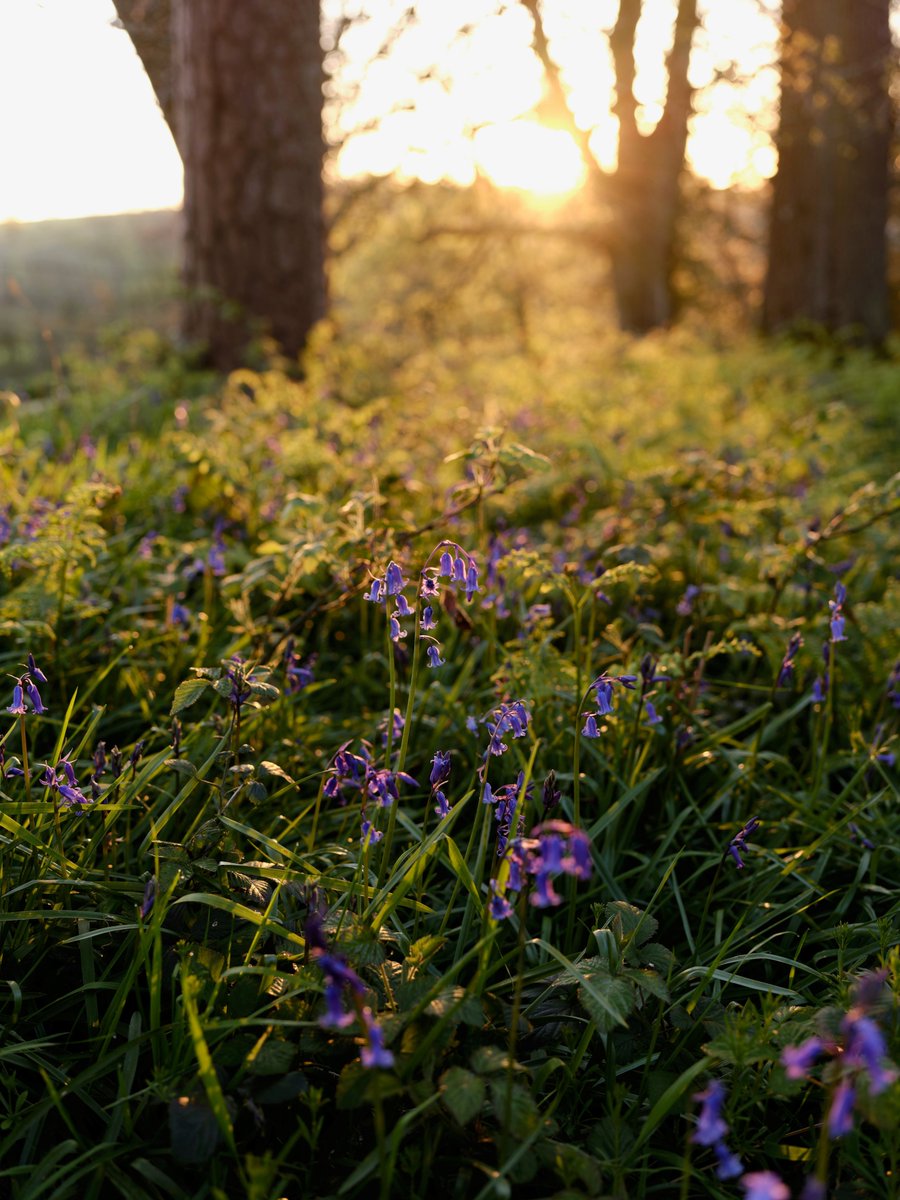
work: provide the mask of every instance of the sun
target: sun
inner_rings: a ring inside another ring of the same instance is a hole
[[[476,133],[474,151],[478,167],[497,186],[525,191],[539,197],[564,197],[575,191],[585,182],[586,169],[575,140],[564,130],[550,128],[533,121],[522,119],[485,126]]]

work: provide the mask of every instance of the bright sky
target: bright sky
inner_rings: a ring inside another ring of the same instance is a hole
[[[349,138],[337,162],[342,174],[397,172],[431,181],[446,178],[469,183],[480,170],[500,184],[552,195],[576,187],[583,171],[574,142],[564,131],[540,126],[527,113],[541,98],[541,70],[530,48],[530,20],[522,7],[514,4],[497,17],[495,0],[418,0],[418,22],[400,37],[390,58],[370,64],[371,53],[406,6],[406,0],[369,0],[360,6],[372,16],[346,36],[346,82],[357,85],[355,100],[341,111],[340,125],[351,129],[380,117],[379,128]],[[113,27],[113,0],[0,0],[0,76],[4,85],[4,119],[0,126],[0,220],[30,220],[178,206],[181,200],[182,175],[179,157],[128,36]],[[689,145],[693,168],[717,186],[758,183],[774,170],[774,154],[766,131],[777,80],[770,68],[776,27],[757,0],[707,0],[706,30],[694,48],[691,70],[694,85],[705,86],[734,59],[754,77],[746,87],[721,82],[700,94]],[[546,8],[551,49],[563,65],[578,123],[594,130],[592,144],[603,165],[614,164],[616,125],[608,110],[611,69],[603,29],[615,20],[616,0],[557,0]],[[672,0],[646,0],[639,35],[636,93],[647,129],[659,118],[664,56],[671,37]],[[476,31],[466,38],[458,32],[468,21]],[[417,76],[430,65],[435,68],[425,82]]]

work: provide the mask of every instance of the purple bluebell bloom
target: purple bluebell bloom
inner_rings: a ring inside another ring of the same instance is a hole
[[[407,585],[407,581],[404,577],[400,567],[392,560],[388,565],[385,575],[385,585],[386,595],[391,596],[396,596],[400,594]]]
[[[539,871],[535,877],[535,889],[529,894],[529,902],[536,907],[549,907],[558,905],[562,901],[562,897],[555,891],[551,877],[547,872]]]
[[[745,1190],[744,1200],[790,1200],[790,1190],[777,1174],[769,1171],[764,1171],[744,1174],[740,1181]]]
[[[14,687],[11,705],[7,707],[7,711],[14,715],[24,715],[28,712],[24,704],[24,696],[22,683],[17,681]]]
[[[825,1044],[821,1038],[813,1036],[798,1045],[785,1047],[781,1055],[781,1062],[784,1067],[788,1078],[793,1080],[806,1079],[813,1064],[825,1048]]]
[[[438,574],[438,578],[447,578],[452,580],[454,576],[454,561],[453,557],[448,551],[444,551],[440,556]]]
[[[692,1099],[701,1104],[701,1109],[696,1127],[690,1138],[693,1143],[705,1146],[711,1146],[723,1140],[730,1130],[722,1115],[722,1110],[726,1095],[725,1085],[717,1080],[712,1080],[704,1091],[692,1095]]]
[[[431,576],[423,574],[420,587],[420,596],[424,599],[435,599],[439,597],[440,593],[440,586],[435,578]]]
[[[41,684],[48,684],[48,679],[36,664],[33,654],[30,651],[27,657],[28,665],[28,672],[34,680]]]
[[[143,898],[139,910],[139,915],[142,920],[146,920],[150,914],[154,905],[157,893],[157,882],[156,877],[151,876],[146,885]]]
[[[803,638],[799,633],[795,633],[791,637],[784,655],[777,680],[777,687],[785,686],[793,677],[795,666],[795,656],[803,645]]]
[[[744,864],[740,852],[746,849],[746,839],[755,832],[760,824],[760,819],[754,815],[731,841],[727,848],[727,853],[731,855],[739,869],[744,869]]]
[[[679,601],[676,607],[677,614],[681,616],[687,616],[693,612],[695,600],[702,590],[699,586],[691,584],[686,589]]]
[[[451,770],[451,755],[449,751],[444,751],[438,750],[433,757],[429,781],[432,787],[437,787],[446,783],[450,776]]]
[[[371,580],[370,591],[365,593],[363,598],[374,603],[382,603],[384,600],[384,580],[377,578]]]
[[[508,919],[513,913],[513,907],[500,890],[497,880],[492,878],[490,884],[492,894],[489,906],[489,911],[491,918],[497,921]]]
[[[597,706],[597,716],[611,715],[614,711],[612,705],[612,697],[613,691],[611,681],[605,678],[600,678],[593,686],[595,694]]]
[[[423,610],[422,617],[420,621],[420,627],[423,632],[429,632],[435,628],[437,623],[434,617],[432,607],[428,604]]]
[[[361,833],[360,842],[364,847],[371,844],[376,844],[382,840],[383,834],[382,832],[374,828],[373,824],[367,819],[363,819],[361,823]]]
[[[428,668],[436,668],[444,664],[445,660],[440,655],[440,651],[437,645],[432,643],[426,648],[427,662]]]
[[[370,1008],[363,1008],[361,1016],[366,1036],[366,1045],[361,1049],[360,1057],[362,1065],[367,1068],[391,1068],[394,1064],[394,1057],[391,1051],[387,1050],[384,1044],[384,1032],[376,1022]]]
[[[446,818],[452,810],[448,800],[442,789],[436,789],[434,793],[434,797],[437,802],[434,808],[434,811],[440,819]]]
[[[662,724],[662,718],[657,712],[654,705],[649,699],[645,701],[646,718],[644,724],[649,727],[653,728]]]
[[[406,631],[402,629],[396,616],[392,615],[389,620],[390,628],[390,637],[392,641],[397,642],[407,637]]]
[[[846,1038],[844,1061],[846,1065],[862,1068],[867,1078],[869,1094],[878,1095],[897,1079],[897,1071],[889,1063],[885,1038],[875,1021],[865,1015],[858,1015],[858,1010],[854,1009],[843,1019],[841,1028]]]
[[[466,599],[469,603],[476,592],[481,590],[478,584],[478,572],[474,561],[470,560],[467,567],[465,583],[466,591]]]
[[[740,1175],[744,1169],[743,1164],[739,1156],[732,1151],[722,1139],[712,1146],[717,1159],[716,1174],[717,1178],[723,1181]]]
[[[453,582],[465,586],[467,581],[467,563],[461,556],[457,556],[454,560],[453,567]]]
[[[400,617],[406,617],[411,616],[413,611],[409,606],[407,599],[403,593],[398,593],[396,597],[396,605],[397,603],[396,615]]]
[[[845,1078],[838,1085],[834,1093],[827,1120],[828,1133],[831,1138],[838,1138],[852,1132],[854,1124],[853,1112],[856,1096],[855,1086],[851,1080]]]
[[[589,738],[600,738],[600,731],[597,724],[596,714],[592,713],[585,713],[585,723],[582,729],[582,736]]]

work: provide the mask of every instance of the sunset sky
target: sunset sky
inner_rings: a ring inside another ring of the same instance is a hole
[[[370,0],[360,5],[370,18],[347,34],[345,83],[356,88],[354,99],[340,110],[338,129],[344,133],[377,122],[377,126],[348,138],[336,162],[340,174],[397,172],[408,177],[469,183],[480,170],[500,184],[551,195],[576,187],[584,171],[574,142],[564,131],[540,126],[528,112],[541,98],[542,72],[530,48],[530,20],[516,3],[497,17],[495,0],[419,0],[417,23],[399,38],[390,57],[372,64],[371,56],[406,5],[404,0]],[[113,0],[2,0],[0,7],[0,61],[7,99],[7,117],[0,126],[0,220],[30,220],[177,206],[181,199],[181,163],[128,36],[113,27]],[[695,170],[719,188],[737,182],[757,186],[776,165],[769,137],[777,80],[772,67],[776,24],[759,0],[707,1],[703,30],[694,46],[691,79],[700,89],[688,152]],[[578,122],[593,131],[594,152],[606,167],[615,163],[616,125],[608,110],[611,69],[603,30],[615,20],[616,0],[554,0],[546,16],[552,51],[562,65]],[[658,117],[665,81],[663,58],[671,36],[672,0],[647,0],[639,31],[637,92],[641,119],[649,129]],[[748,84],[708,83],[734,60],[749,77]],[[467,22],[474,32],[459,35]]]

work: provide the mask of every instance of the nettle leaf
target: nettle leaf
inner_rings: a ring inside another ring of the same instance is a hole
[[[659,973],[650,969],[643,969],[627,968],[622,974],[644,991],[649,993],[664,1001],[668,1001],[670,997],[665,981]]]
[[[165,759],[165,766],[177,774],[185,775],[189,777],[196,777],[198,773],[196,766],[188,760],[176,758]]]
[[[205,678],[192,678],[184,681],[176,687],[170,712],[173,717],[195,703],[206,690],[209,684]]]
[[[254,697],[263,702],[270,702],[276,699],[280,696],[280,690],[276,687],[270,684],[256,680],[248,681],[250,690]]]
[[[296,1056],[296,1047],[287,1041],[269,1038],[263,1045],[257,1053],[247,1061],[247,1068],[250,1073],[256,1075],[280,1075],[286,1073],[292,1065]]]
[[[658,927],[658,922],[642,910],[624,901],[613,901],[605,905],[605,914],[608,925],[616,934],[620,941],[631,937],[635,945],[640,945],[652,937]]]
[[[459,1123],[463,1125],[478,1115],[485,1101],[486,1095],[486,1085],[481,1077],[459,1066],[451,1068],[442,1075],[440,1081],[442,1101]]]
[[[674,965],[675,957],[672,951],[661,944],[648,942],[642,946],[636,957],[638,961],[657,970],[663,977],[668,977]]]
[[[208,1161],[216,1150],[220,1137],[219,1127],[214,1113],[207,1103],[183,1095],[172,1100],[169,1105],[170,1148],[175,1161],[184,1164],[200,1164]]]
[[[536,1129],[541,1119],[538,1107],[530,1092],[520,1083],[509,1081],[508,1077],[492,1079],[490,1084],[491,1100],[494,1114],[499,1123],[515,1137],[519,1139],[526,1139]]]
[[[481,1074],[489,1074],[504,1070],[508,1067],[509,1060],[506,1052],[498,1047],[494,1046],[484,1046],[477,1049],[471,1057],[470,1062],[473,1070]]]
[[[457,985],[444,988],[425,1010],[429,1015],[440,1018],[447,1018],[455,1023],[460,1022],[481,1027],[484,1017],[480,1002],[476,997],[465,995],[465,989]]]
[[[626,1025],[626,1019],[636,1006],[637,997],[633,987],[627,980],[611,975],[607,970],[600,968],[590,972],[583,970],[584,964],[579,964],[588,983],[578,987],[578,999],[597,1027],[600,1032],[608,1033],[618,1026]]]

